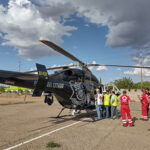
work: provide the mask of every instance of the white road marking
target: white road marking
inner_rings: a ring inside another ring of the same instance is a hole
[[[61,130],[72,126],[77,124],[83,121],[79,121],[71,124],[57,129],[49,132],[37,137],[31,139],[16,145],[5,149],[3,150],[11,150],[15,148],[19,147],[23,145],[31,142],[41,138],[49,135],[53,133]]]

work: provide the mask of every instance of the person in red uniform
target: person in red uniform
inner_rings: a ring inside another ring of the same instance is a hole
[[[145,93],[148,92],[144,89],[141,91],[143,92],[141,98],[139,95],[138,97],[141,103],[141,108],[142,112],[141,113],[141,120],[143,120],[147,121],[148,119],[147,113],[148,101],[148,95]]]
[[[124,128],[125,127],[127,127],[127,126],[129,123],[129,126],[133,126],[133,123],[131,118],[129,105],[130,99],[130,97],[126,95],[126,91],[124,89],[123,94],[120,98],[119,102],[121,103],[121,110],[120,108],[121,112],[122,120]],[[126,116],[127,114],[128,119],[128,123],[127,125]]]

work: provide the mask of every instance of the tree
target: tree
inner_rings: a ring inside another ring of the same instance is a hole
[[[23,90],[22,89],[18,89],[18,94],[23,95]]]
[[[118,88],[119,89],[129,89],[127,90],[133,89],[134,85],[134,84],[131,78],[128,78],[124,77],[123,79],[115,80],[114,83]]]
[[[146,81],[145,80],[142,84],[142,89],[148,89],[146,88],[150,89],[150,82]],[[139,83],[135,83],[134,87],[135,85],[135,88],[140,89],[141,89],[141,82],[137,82]]]
[[[5,87],[0,87],[0,93],[4,93],[5,91]]]

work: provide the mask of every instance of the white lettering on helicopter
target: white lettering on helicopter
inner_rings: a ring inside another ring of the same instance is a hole
[[[62,83],[57,83],[51,82],[47,82],[47,86],[45,87],[52,88],[57,88],[61,89],[64,88],[64,84]],[[38,81],[36,79],[34,82],[34,85],[35,87]]]
[[[64,88],[64,84],[62,83],[58,83],[48,82],[47,85],[47,87],[52,88],[60,88],[60,89]]]

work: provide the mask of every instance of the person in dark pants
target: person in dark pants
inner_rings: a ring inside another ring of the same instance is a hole
[[[114,91],[112,91],[111,102],[111,118],[112,120],[115,113],[117,120],[118,118],[118,114],[117,107],[118,101],[117,94],[116,96]]]
[[[103,117],[107,116],[105,117],[108,118],[109,118],[109,108],[110,98],[109,91],[107,90],[105,95],[104,96],[104,106]],[[106,113],[107,114],[104,114],[104,110]]]
[[[147,110],[147,114],[148,118],[150,118],[150,114],[149,116],[150,110],[149,112],[150,106],[150,89],[148,88],[144,89],[148,92],[146,92],[147,96],[148,105]]]
[[[150,108],[150,92],[148,91],[147,95],[148,105],[147,110],[148,118],[150,118],[149,112],[150,114],[149,108],[150,110],[149,106]]]
[[[97,117],[98,119],[96,120],[101,120],[102,115],[101,111],[103,103],[102,99],[103,95],[101,94],[99,89],[96,89],[95,102],[95,104],[97,112]]]
[[[148,118],[150,118],[149,111],[150,103],[148,103],[147,114],[148,114]]]
[[[111,106],[111,102],[112,92],[109,92],[110,97],[108,98],[110,99],[109,106],[109,115],[111,118],[111,109],[112,111]]]

